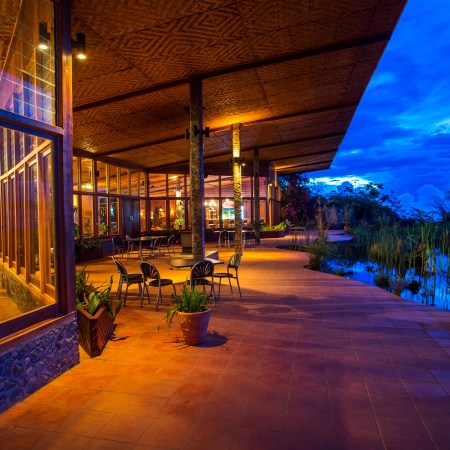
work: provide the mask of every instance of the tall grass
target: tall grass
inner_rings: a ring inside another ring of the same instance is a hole
[[[359,226],[352,228],[355,243],[358,247],[363,259],[365,255],[371,262],[376,263],[382,267],[383,275],[394,277],[391,284],[397,286],[396,291],[402,286],[408,286],[406,277],[418,279],[422,282],[422,295],[428,304],[434,304],[434,295],[438,289],[448,290],[450,285],[450,247],[449,243],[450,223],[436,223],[423,221],[415,224],[393,223],[381,218],[377,224]],[[447,283],[444,288],[441,283]]]

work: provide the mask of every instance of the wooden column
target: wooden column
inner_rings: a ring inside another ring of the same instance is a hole
[[[192,252],[194,258],[204,258],[205,231],[204,202],[204,172],[203,161],[204,157],[203,138],[202,132],[203,128],[202,111],[202,83],[201,79],[193,79],[190,83],[190,139],[189,143],[190,147],[190,219],[192,235]]]
[[[260,183],[259,154],[259,150],[255,148],[253,158],[253,168],[254,190],[254,209],[255,231],[255,244],[260,244],[260,230],[261,226],[260,221],[260,186],[259,181]]]
[[[240,139],[240,124],[233,124],[232,129],[232,137],[233,175],[234,197],[235,225],[235,253],[243,254],[242,231],[242,226],[241,209],[242,203],[241,180],[241,174],[242,168],[241,164]]]

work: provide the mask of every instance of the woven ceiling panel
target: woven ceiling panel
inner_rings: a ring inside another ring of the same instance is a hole
[[[260,148],[261,164],[272,164],[284,170],[297,163],[297,157],[309,152],[308,160],[302,163],[312,167],[315,159],[321,164],[330,165],[319,155],[332,160],[387,42],[384,34],[392,31],[407,0],[239,0],[231,1],[209,0],[114,0],[73,0],[73,32],[85,32],[89,58],[85,64],[74,63],[74,147],[147,169],[169,165],[188,167],[189,147],[183,136],[189,125],[189,76],[203,76],[203,123],[211,129],[211,137],[204,140],[205,164],[227,165],[231,146],[231,131],[217,131],[235,123],[242,123],[241,146],[251,162],[253,149]],[[346,49],[335,49],[342,42],[348,42]],[[360,39],[373,38],[377,41],[369,44]]]

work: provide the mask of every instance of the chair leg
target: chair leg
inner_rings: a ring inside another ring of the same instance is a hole
[[[127,282],[126,287],[124,298],[124,302],[123,305],[125,308],[126,304],[126,300],[127,298],[128,288],[129,284]]]
[[[240,297],[242,297],[241,292],[239,281],[238,277],[236,274],[236,279],[239,292]]]
[[[228,277],[230,289],[231,291],[232,294],[233,292],[233,290],[231,282],[231,277]]]
[[[121,298],[122,290],[122,278],[120,277],[118,285],[117,296],[118,300],[122,299]]]
[[[156,311],[158,311],[159,307],[160,302],[161,304],[162,298],[161,285],[158,286],[158,291],[156,303]]]

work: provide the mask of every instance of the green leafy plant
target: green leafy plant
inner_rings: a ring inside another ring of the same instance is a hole
[[[77,309],[85,309],[93,317],[101,307],[105,308],[109,316],[114,320],[121,309],[124,301],[120,299],[114,307],[114,302],[110,300],[110,296],[113,279],[112,275],[108,283],[97,287],[93,286],[93,284],[89,282],[89,276],[86,271],[86,267],[85,267],[76,273],[76,293]]]
[[[286,225],[285,221],[280,223],[276,225],[270,226],[266,224],[261,225],[260,231],[281,231],[285,230],[287,225]]]
[[[174,303],[170,306],[168,311],[165,317],[169,326],[170,326],[172,322],[174,317],[178,312],[193,313],[199,312],[203,312],[208,310],[208,306],[209,296],[204,292],[200,292],[194,289],[189,289],[187,281],[182,288],[180,295],[174,295]]]

